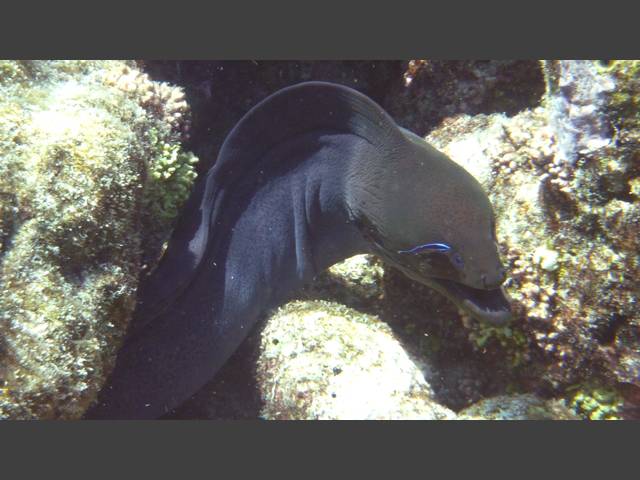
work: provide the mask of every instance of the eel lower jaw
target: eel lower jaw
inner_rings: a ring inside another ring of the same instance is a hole
[[[473,288],[463,284],[454,281],[435,278],[430,278],[427,282],[423,282],[443,294],[458,306],[474,318],[480,321],[495,324],[504,324],[509,322],[513,319],[509,301],[504,289],[501,287],[486,290]]]
[[[407,276],[439,292],[476,320],[496,325],[506,324],[513,319],[509,299],[502,287],[491,289],[477,289],[455,281],[432,277],[425,277],[394,261],[393,265],[400,269]]]

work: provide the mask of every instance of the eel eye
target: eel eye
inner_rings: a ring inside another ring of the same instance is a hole
[[[459,268],[463,268],[464,266],[464,262],[462,257],[459,253],[455,253],[451,258],[454,265]]]
[[[424,252],[437,252],[441,253],[448,252],[452,248],[448,245],[443,243],[429,243],[427,244],[419,245],[408,250],[399,250],[398,253],[403,254],[416,254]]]

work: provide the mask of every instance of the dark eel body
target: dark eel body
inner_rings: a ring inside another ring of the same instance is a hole
[[[184,401],[210,380],[235,351],[264,311],[288,301],[297,289],[336,262],[359,253],[376,253],[412,278],[441,292],[470,314],[483,321],[502,322],[510,320],[509,304],[500,286],[505,276],[495,244],[494,217],[488,198],[476,180],[461,167],[410,132],[400,128],[375,102],[350,88],[321,82],[309,82],[279,90],[249,111],[227,136],[214,167],[197,184],[183,211],[159,266],[140,288],[138,305],[129,337],[119,353],[113,374],[86,418],[157,418]]]

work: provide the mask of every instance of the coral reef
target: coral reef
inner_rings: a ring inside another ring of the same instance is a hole
[[[133,307],[138,277],[153,267],[197,172],[209,167],[228,130],[255,102],[285,85],[308,79],[336,81],[357,88],[381,103],[399,123],[418,133],[474,174],[489,192],[496,211],[499,246],[510,275],[505,287],[514,302],[515,323],[505,326],[483,325],[465,316],[438,294],[410,280],[370,255],[353,257],[322,274],[295,302],[280,309],[249,340],[209,386],[175,417],[189,418],[454,418],[457,410],[460,418],[576,418],[603,419],[638,417],[640,402],[640,317],[638,310],[640,267],[640,61],[457,61],[416,60],[404,62],[147,62],[147,72],[177,82],[188,79],[185,90],[152,80],[136,63],[92,61],[0,61],[0,418],[78,418],[95,396],[110,368]],[[183,150],[186,141],[206,162]],[[541,396],[566,399],[566,405],[546,399]]]
[[[192,153],[182,149],[181,143],[188,140],[191,127],[190,111],[182,89],[169,84],[150,80],[148,76],[128,64],[114,65],[103,73],[102,78],[105,84],[121,91],[131,101],[143,108],[148,122],[145,130],[140,132],[142,144],[146,150],[144,156],[146,166],[142,214],[142,222],[145,228],[145,247],[143,253],[143,262],[145,270],[154,265],[164,245],[173,221],[187,198],[196,176],[196,165],[199,159]]]
[[[183,90],[165,83],[151,81],[148,75],[127,65],[122,65],[121,68],[111,68],[104,76],[104,81],[108,86],[113,86],[126,93],[129,98],[135,101],[141,106],[161,124],[174,131],[181,131],[188,139],[188,132],[190,128],[190,123],[188,118],[189,110]]]
[[[144,80],[134,68],[121,62],[99,61],[6,61],[0,62],[0,287],[0,418],[78,418],[92,401],[110,369],[133,307],[143,251],[152,251],[141,239],[152,232],[169,231],[171,218],[152,219],[147,210],[150,204],[163,198],[162,190],[149,188],[158,180],[147,173],[157,171],[166,147],[182,159],[179,147],[183,121],[175,113],[187,111],[179,101],[179,90]],[[179,187],[169,193],[176,206],[194,175],[180,171]],[[158,89],[162,97],[141,93],[127,87],[136,80]],[[135,79],[125,85],[113,80],[125,71]]]
[[[637,96],[624,73],[637,69],[635,62],[616,62],[605,69],[596,62],[546,62],[544,68],[547,76],[548,90],[544,105],[509,118],[499,115],[451,118],[426,139],[468,168],[487,187],[497,212],[497,227],[502,253],[509,266],[510,278],[506,286],[514,302],[517,318],[514,325],[528,341],[520,342],[522,354],[534,360],[531,376],[539,388],[550,388],[560,393],[571,385],[596,377],[613,387],[616,382],[640,385],[640,340],[638,326],[637,296],[640,205],[634,191],[638,176],[638,137],[633,118],[637,119]],[[482,340],[486,336],[474,330],[470,337]]]

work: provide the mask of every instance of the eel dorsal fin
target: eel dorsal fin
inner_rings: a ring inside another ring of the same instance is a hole
[[[230,132],[223,144],[215,166],[217,176],[240,174],[272,148],[282,142],[302,134],[318,130],[326,130],[353,134],[363,138],[375,145],[389,145],[397,141],[402,141],[402,136],[393,120],[380,106],[364,95],[348,87],[324,82],[305,82],[285,88],[268,97],[252,108]]]
[[[386,147],[405,141],[404,137],[393,120],[380,106],[364,95],[348,87],[324,82],[305,82],[285,88],[266,98],[251,109],[228,134],[221,148],[215,164],[204,178],[198,180],[193,192],[186,204],[170,240],[168,247],[158,266],[141,287],[140,300],[141,311],[137,314],[136,328],[147,323],[158,315],[179,296],[190,283],[207,252],[216,252],[218,241],[215,232],[218,227],[223,231],[222,222],[225,195],[232,191],[235,184],[258,167],[261,160],[270,150],[280,144],[305,133],[321,130],[358,135],[375,146]]]

